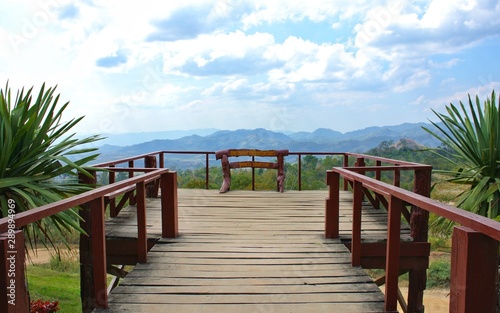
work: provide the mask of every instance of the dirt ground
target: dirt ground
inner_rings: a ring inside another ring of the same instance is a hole
[[[30,251],[29,254],[30,252],[31,262],[29,258],[28,260],[28,264],[41,264],[48,263],[50,262],[51,254],[45,249],[37,249],[37,251]]]
[[[424,299],[425,313],[449,313],[449,290],[445,289],[429,289],[424,291]],[[407,294],[407,288],[401,288],[402,294]]]

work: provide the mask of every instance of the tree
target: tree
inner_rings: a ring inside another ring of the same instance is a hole
[[[78,172],[90,175],[83,165],[95,159],[98,155],[93,153],[96,149],[81,147],[102,138],[98,136],[92,136],[81,139],[75,138],[75,134],[68,135],[69,131],[84,117],[73,119],[62,123],[62,113],[68,107],[69,101],[58,108],[59,95],[55,96],[55,87],[46,89],[44,83],[35,99],[32,93],[33,87],[26,92],[22,89],[18,91],[14,102],[7,82],[5,89],[0,89],[0,144],[2,151],[0,158],[0,198],[1,216],[5,217],[8,212],[8,204],[15,203],[16,213],[26,211],[88,190],[92,187],[80,184],[77,178]],[[25,229],[26,236],[33,247],[34,240],[41,240],[46,247],[48,243],[56,249],[54,238],[65,238],[60,236],[67,230],[74,230],[83,231],[79,225],[79,218],[77,210],[68,210],[29,225]]]
[[[442,123],[442,126],[437,123],[431,122],[440,132],[434,132],[424,127],[424,129],[443,143],[442,147],[433,150],[453,165],[453,169],[437,171],[446,176],[446,181],[467,186],[457,199],[457,207],[494,219],[499,215],[500,183],[500,111],[495,100],[495,92],[493,91],[490,98],[485,101],[482,107],[477,95],[474,104],[469,94],[469,102],[467,107],[460,101],[460,108],[452,104],[446,107],[447,114],[441,114],[434,111]],[[452,227],[450,223],[445,223],[441,221],[438,226],[446,225],[444,230],[448,230]]]

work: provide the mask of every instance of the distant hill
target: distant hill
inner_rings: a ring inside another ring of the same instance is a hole
[[[204,136],[209,135],[217,131],[217,129],[196,129],[194,130],[175,130],[171,131],[151,132],[138,132],[134,133],[112,134],[105,134],[101,135],[106,138],[98,142],[101,145],[106,145],[127,146],[137,144],[154,140],[159,139],[177,139],[188,136],[196,134],[197,135]]]
[[[383,141],[392,141],[397,142],[403,138],[411,141],[418,145],[434,147],[440,144],[437,140],[422,129],[423,125],[433,130],[432,124],[420,123],[412,124],[407,123],[395,126],[371,127],[346,133],[342,133],[334,130],[321,128],[311,132],[298,132],[286,134],[261,128],[257,129],[224,130],[214,131],[206,135],[192,134],[176,139],[160,138],[140,143],[123,146],[106,144],[100,148],[100,155],[98,162],[108,161],[159,150],[204,151],[214,151],[231,148],[276,149],[288,149],[294,152],[364,152],[379,145]],[[178,162],[178,166],[184,167],[202,163],[203,159],[199,157],[187,156],[170,157],[170,162]],[[147,132],[142,134],[147,137]]]

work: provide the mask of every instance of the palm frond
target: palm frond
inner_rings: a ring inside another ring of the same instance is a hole
[[[0,157],[0,196],[1,216],[5,216],[7,212],[7,201],[12,198],[16,203],[16,208],[18,212],[26,211],[42,205],[63,199],[69,196],[88,190],[92,187],[79,183],[76,179],[69,181],[61,177],[76,177],[79,171],[91,175],[84,165],[97,158],[96,148],[90,148],[85,146],[103,138],[99,136],[91,136],[81,139],[76,138],[76,133],[70,133],[71,129],[81,121],[83,117],[73,118],[68,121],[64,121],[63,114],[70,102],[59,105],[60,95],[56,93],[56,87],[46,87],[44,83],[35,97],[32,88],[18,90],[14,102],[11,96],[11,90],[7,81],[5,88],[0,90],[0,143],[2,150]],[[32,244],[40,241],[44,244],[54,245],[61,234],[70,230],[84,233],[79,224],[80,219],[76,209],[72,209],[34,223],[26,227],[27,241]]]
[[[445,181],[460,184],[470,185],[470,189],[464,192],[456,199],[458,207],[491,218],[496,218],[499,214],[500,184],[500,152],[498,148],[500,144],[500,110],[497,105],[495,91],[482,105],[477,95],[474,102],[469,94],[468,99],[467,107],[461,101],[458,107],[452,104],[446,107],[447,114],[443,114],[433,111],[440,120],[442,125],[431,121],[438,131],[433,131],[424,127],[424,130],[452,149],[451,155],[447,156],[437,148],[433,149],[435,153],[451,163],[455,169],[446,171],[436,171],[445,176]],[[450,230],[451,226],[443,221],[438,220],[433,224],[444,230]]]

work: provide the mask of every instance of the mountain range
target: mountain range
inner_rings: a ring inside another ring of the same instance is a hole
[[[225,149],[239,149],[243,148],[254,149],[287,149],[294,152],[364,152],[379,145],[382,141],[397,141],[401,139],[410,139],[423,146],[434,147],[440,143],[421,127],[426,127],[432,130],[436,129],[432,124],[424,123],[405,123],[394,126],[372,127],[344,133],[324,128],[319,128],[312,132],[280,132],[263,129],[215,130],[208,129],[200,130],[157,133],[140,133],[113,135],[120,139],[114,140],[108,137],[107,142],[125,143],[125,145],[117,145],[105,144],[99,147],[101,155],[97,162],[113,160],[160,150],[183,151],[215,151]],[[186,163],[193,156],[179,156],[175,159],[184,159]],[[141,143],[132,143],[139,138],[151,138]],[[178,135],[183,133],[188,135],[171,139],[174,133]],[[128,137],[130,144],[126,145]]]

